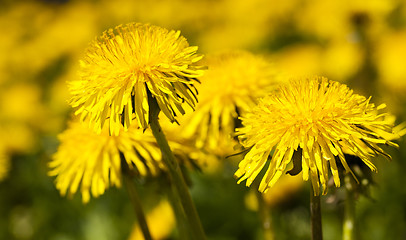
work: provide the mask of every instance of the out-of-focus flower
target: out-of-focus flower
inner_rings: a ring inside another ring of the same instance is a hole
[[[56,186],[60,191],[62,195],[66,195],[66,193],[73,194],[78,191],[79,185],[82,196],[83,202],[88,202],[90,198],[90,192],[95,198],[104,193],[109,186],[121,187],[121,154],[130,168],[141,176],[156,175],[164,168],[161,159],[161,153],[156,145],[155,140],[151,133],[147,132],[143,133],[142,129],[133,126],[126,131],[121,130],[117,136],[110,136],[108,132],[108,128],[104,128],[100,134],[96,133],[85,124],[80,122],[72,122],[67,130],[58,136],[61,142],[58,149],[49,165],[51,169],[48,175],[56,176]]]
[[[64,73],[52,82],[48,88],[46,106],[49,112],[47,119],[47,133],[55,135],[63,131],[66,127],[66,123],[68,115],[68,113],[72,110],[67,100],[70,96],[66,82],[72,79],[77,76],[77,67],[72,66],[72,65],[77,65],[77,60],[74,64],[71,62],[68,63],[68,71]]]
[[[183,125],[173,124],[166,118],[160,118],[160,124],[164,132],[176,159],[182,164],[192,170],[200,170],[206,173],[212,173],[218,171],[220,167],[220,161],[218,156],[224,156],[232,154],[232,147],[236,144],[232,140],[230,144],[229,138],[225,138],[218,146],[218,152],[217,149],[210,149],[210,151],[200,149],[196,146],[195,141],[193,137],[186,137],[182,134],[183,130]],[[182,118],[179,119],[182,121]]]
[[[276,52],[273,56],[273,59],[277,68],[281,71],[289,74],[293,76],[312,75],[319,73],[322,73],[333,77],[341,82],[344,82],[353,76],[359,69],[364,59],[363,53],[358,45],[346,40],[344,41],[338,40],[340,41],[332,41],[324,46],[321,46],[313,44],[294,44],[285,47]]]
[[[293,76],[309,75],[313,75],[321,71],[322,48],[320,46],[308,44],[296,44],[294,45],[288,46],[280,50],[274,54],[273,59],[277,68],[284,73],[288,73]]]
[[[303,183],[302,176],[299,174],[294,176],[282,175],[279,181],[273,186],[265,193],[261,193],[263,199],[268,206],[274,207],[288,199],[296,193],[303,188]],[[259,193],[255,190],[248,193],[245,197],[245,203],[248,209],[255,211],[257,211],[259,206],[257,195]]]
[[[143,22],[153,23],[157,25],[169,28],[179,28],[198,32],[211,23],[208,16],[219,2],[211,2],[196,0],[162,0],[140,1],[137,2],[129,0],[119,0],[115,1],[102,1],[100,5],[102,6],[101,9],[103,15],[107,15],[116,22],[123,22],[135,17]]]
[[[39,127],[42,125],[47,111],[43,103],[41,102],[42,92],[39,86],[33,84],[17,83],[1,89],[0,104],[0,108],[1,110],[0,115],[0,119],[33,125]]]
[[[380,78],[384,84],[394,91],[401,92],[399,93],[405,92],[406,88],[406,69],[403,63],[403,59],[406,54],[406,31],[387,34],[377,46],[378,50],[375,56],[375,60],[377,64],[377,68],[379,72]]]
[[[289,176],[287,175],[281,176],[280,181],[279,181],[271,188],[265,193],[263,193],[263,197],[265,202],[270,206],[275,206],[283,202],[290,197],[301,190],[304,186],[303,181],[300,174],[299,174],[295,176]]]
[[[136,2],[127,0],[121,0],[117,1],[101,1],[101,10],[103,16],[110,16],[114,22],[120,22],[127,21],[135,16],[139,21],[151,23],[168,28],[182,29],[182,32],[189,36],[193,36],[196,40],[200,48],[205,52],[211,52],[223,49],[238,48],[249,49],[256,48],[268,43],[268,38],[277,32],[277,28],[281,29],[280,22],[291,16],[292,8],[296,7],[297,0],[278,2],[273,3],[272,8],[268,8],[262,7],[267,4],[267,0],[254,0],[250,1],[240,0],[221,0],[217,1],[183,0],[156,0]]]
[[[30,153],[37,147],[38,143],[38,137],[35,131],[30,126],[23,123],[13,122],[1,122],[0,129],[0,144],[5,150],[6,154],[11,154],[15,153],[24,154]]]
[[[199,103],[197,104],[196,111],[188,115],[181,121],[182,133],[188,138],[195,138],[197,147],[201,148],[206,147],[210,149],[216,149],[221,143],[226,144],[231,141],[231,135],[234,131],[239,113],[245,111],[251,107],[255,106],[257,98],[265,96],[274,86],[276,82],[276,70],[265,58],[243,51],[231,51],[211,55],[206,58],[206,64],[209,68],[205,75],[201,79],[201,84],[198,88],[199,92]]]
[[[214,4],[206,14],[208,19],[211,19],[212,24],[207,26],[205,32],[198,38],[199,45],[207,51],[217,51],[223,49],[249,49],[258,45],[265,41],[266,38],[269,34],[269,30],[272,29],[273,22],[269,20],[272,15],[272,8],[259,7],[266,3],[262,0],[245,1],[235,0],[237,1],[228,0],[224,0],[222,1],[216,1]]]
[[[377,29],[381,29],[383,23],[388,15],[396,6],[395,1],[391,1],[373,0],[368,2],[368,4],[361,0],[351,1],[341,1],[337,0],[333,1],[327,1],[317,0],[305,3],[304,3],[299,10],[300,12],[294,15],[296,24],[299,29],[304,32],[313,34],[319,38],[328,40],[333,39],[352,38],[356,41],[358,41],[358,27],[364,27],[371,36],[375,34]]]
[[[221,1],[210,2],[209,8],[206,11],[205,27],[201,32],[197,40],[202,49],[207,52],[211,52],[226,49],[256,49],[269,46],[270,41],[274,40],[283,32],[290,27],[289,22],[292,15],[297,7],[298,0],[282,1],[274,2],[271,7],[262,7],[269,3],[265,0],[254,0],[250,1],[238,0],[219,0]]]
[[[312,2],[308,2],[302,6],[299,10],[300,14],[293,15],[295,19],[294,21],[298,28],[302,31],[307,33],[311,33],[319,37],[324,38],[337,38],[337,36],[347,36],[351,31],[351,27],[349,23],[349,19],[345,19],[346,17],[345,5],[348,4],[346,1],[323,1],[317,0]]]
[[[157,240],[162,239],[167,239],[173,230],[175,226],[175,216],[172,209],[170,205],[166,200],[162,200],[158,205],[147,214],[146,219],[152,238]],[[144,237],[138,224],[137,223],[134,227],[132,232],[128,240],[143,240]]]
[[[326,75],[340,82],[345,82],[356,74],[360,69],[365,57],[364,53],[359,45],[347,40],[341,41],[340,39],[335,41],[331,41],[325,48],[321,55],[321,62],[317,63],[321,65],[321,72]]]
[[[0,15],[0,27],[7,33],[6,37],[0,39],[0,85],[1,94],[0,119],[9,122],[2,125],[2,129],[12,125],[20,124],[19,129],[25,128],[28,133],[34,137],[40,137],[40,134],[52,134],[61,130],[68,107],[54,106],[56,102],[48,91],[56,78],[64,74],[65,70],[70,67],[66,64],[72,57],[83,49],[94,36],[98,30],[95,25],[100,24],[97,20],[98,13],[94,9],[93,4],[76,1],[70,1],[62,7],[56,5],[43,3],[39,1],[24,1],[11,4],[3,9]],[[62,97],[60,90],[56,95]],[[66,98],[62,101],[66,103]],[[34,141],[39,142],[36,138]],[[20,140],[16,142],[24,142]]]
[[[251,184],[271,156],[269,167],[259,186],[259,191],[265,192],[274,185],[281,175],[287,172],[288,165],[293,162],[294,168],[300,168],[303,173],[303,179],[307,181],[310,177],[315,194],[320,194],[320,183],[323,188],[323,194],[327,193],[327,184],[330,167],[336,187],[340,186],[339,170],[337,161],[341,163],[347,173],[352,172],[348,165],[344,155],[344,151],[358,157],[373,171],[377,170],[371,160],[373,156],[382,155],[391,158],[379,145],[383,144],[393,146],[399,146],[391,141],[398,138],[406,132],[401,128],[393,128],[393,121],[386,117],[387,113],[380,112],[386,105],[376,106],[370,103],[370,99],[353,93],[346,85],[331,81],[323,77],[311,77],[292,81],[288,84],[281,86],[277,92],[262,99],[258,105],[241,118],[243,127],[238,129],[239,139],[243,146],[249,150],[241,162],[235,174],[239,179],[238,183],[245,180],[247,187]]]
[[[62,8],[31,1],[13,4],[4,15],[0,16],[0,25],[8,33],[7,37],[1,39],[0,50],[3,54],[0,57],[0,70],[0,74],[5,73],[5,79],[14,79],[17,77],[32,78],[64,58],[68,58],[72,53],[76,53],[86,45],[91,38],[96,34],[98,21],[97,16],[98,11],[94,11],[92,4],[78,1],[73,1],[67,4]],[[69,33],[65,30],[69,28]]]
[[[37,144],[38,140],[37,138],[38,133],[46,127],[44,123],[47,120],[48,112],[41,99],[43,93],[37,85],[17,82],[18,83],[10,83],[4,86],[0,90],[0,145],[6,150],[7,154],[20,153],[27,153],[32,151]]]
[[[180,31],[169,31],[163,28],[151,25],[136,23],[130,23],[105,31],[101,37],[95,40],[87,50],[85,57],[81,63],[80,78],[69,82],[69,89],[72,95],[71,104],[76,109],[76,114],[81,114],[82,119],[88,118],[89,123],[99,133],[108,117],[110,124],[109,128],[112,135],[117,135],[121,125],[127,130],[132,123],[134,114],[139,126],[146,129],[148,125],[149,108],[148,101],[148,91],[156,99],[161,110],[172,122],[176,121],[175,116],[179,113],[184,114],[183,102],[186,102],[189,106],[194,107],[197,100],[194,85],[199,80],[195,79],[203,74],[203,67],[195,64],[203,57],[196,54],[197,47],[190,47],[186,39],[180,35]]]
[[[0,149],[0,181],[7,177],[8,172],[10,167],[10,159],[9,157],[3,149]]]

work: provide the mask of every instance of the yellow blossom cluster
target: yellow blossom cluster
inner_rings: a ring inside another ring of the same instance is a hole
[[[72,95],[70,103],[81,118],[60,136],[60,145],[50,164],[51,169],[50,176],[56,176],[56,185],[62,195],[75,193],[80,186],[84,203],[89,201],[91,192],[94,197],[101,195],[110,185],[120,187],[123,164],[127,164],[131,170],[141,177],[156,175],[165,168],[161,161],[162,157],[157,145],[148,128],[151,108],[150,101],[154,98],[160,110],[173,123],[177,115],[186,113],[182,105],[187,104],[193,108],[197,102],[195,86],[205,67],[196,64],[203,56],[196,54],[197,47],[191,47],[179,31],[172,31],[153,25],[138,23],[129,23],[104,32],[101,37],[94,40],[87,50],[84,58],[80,63],[79,78],[69,81],[69,90]],[[169,143],[180,160],[192,162],[187,155],[194,149],[173,141]]]
[[[49,162],[50,173],[62,195],[70,195],[80,191],[84,202],[101,195],[111,186],[120,187],[123,163],[141,177],[154,176],[165,170],[162,164],[162,156],[149,129],[150,99],[156,100],[161,112],[159,119],[177,159],[182,163],[214,172],[230,159],[224,157],[245,150],[244,154],[232,155],[240,162],[234,176],[250,185],[267,169],[258,188],[264,193],[285,179],[284,174],[299,168],[303,180],[310,180],[316,194],[326,194],[329,181],[337,186],[342,185],[342,174],[351,174],[353,169],[348,161],[348,155],[355,156],[372,171],[377,171],[375,156],[390,157],[384,146],[397,147],[396,140],[406,133],[404,125],[396,126],[396,117],[386,112],[386,108],[402,118],[406,96],[406,69],[402,61],[406,53],[406,2],[395,0],[361,0],[305,1],[293,0],[274,2],[270,8],[266,0],[230,0],[208,1],[193,0],[111,1],[72,1],[27,1],[19,2],[7,1],[1,4],[0,25],[6,34],[0,40],[0,169],[0,179],[4,179],[14,164],[9,160],[25,155],[56,152]],[[62,131],[68,120],[69,126],[59,136],[59,148],[49,140]],[[162,209],[172,223],[173,219],[166,205]],[[285,184],[284,188],[298,189],[301,185]],[[172,228],[168,225],[162,236],[169,234]],[[71,110],[79,117],[71,120]],[[151,221],[155,222],[158,215],[152,214]]]

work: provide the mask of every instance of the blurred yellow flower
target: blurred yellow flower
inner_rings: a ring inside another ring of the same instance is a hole
[[[253,0],[249,1],[239,0],[224,0],[220,1],[211,2],[211,6],[206,9],[206,18],[211,20],[204,30],[204,34],[198,37],[199,45],[206,51],[217,51],[221,49],[240,49],[238,48],[248,49],[255,47],[262,43],[270,34],[269,32],[275,24],[269,19],[273,14],[272,10],[276,8],[277,3],[274,4],[272,8],[262,7],[267,2],[263,0]]]
[[[193,137],[186,137],[182,135],[183,129],[183,125],[181,121],[181,125],[176,124],[172,124],[167,118],[161,118],[160,122],[162,129],[165,133],[167,140],[169,141],[170,147],[174,154],[176,159],[182,164],[192,169],[197,169],[201,170],[206,173],[212,173],[218,171],[220,166],[220,161],[218,156],[226,156],[232,154],[233,147],[236,143],[230,144],[229,138],[224,138],[224,141],[221,142],[218,147],[218,151],[211,149],[207,151],[197,148]],[[182,119],[180,117],[180,122]],[[225,147],[229,147],[228,149]]]
[[[102,14],[110,16],[118,22],[127,21],[135,16],[143,22],[147,22],[166,27],[188,29],[189,27],[193,31],[200,31],[205,24],[209,25],[207,14],[213,9],[213,5],[217,5],[217,3],[197,0],[162,0],[140,1],[123,0],[111,1],[105,1],[101,1],[101,6]]]
[[[397,5],[396,0],[372,0],[367,3],[363,0],[333,0],[331,1],[315,0],[311,1],[303,2],[297,14],[293,15],[295,23],[300,30],[314,35],[323,39],[336,39],[350,38],[354,41],[359,41],[358,31],[360,26],[363,26],[366,30],[371,31],[371,36],[373,36],[375,29],[379,29],[390,13]]]
[[[321,71],[322,53],[322,49],[320,46],[311,44],[294,44],[284,48],[280,50],[274,54],[273,59],[277,68],[284,73],[288,73],[293,76],[309,75],[313,75]]]
[[[8,154],[21,153],[25,154],[33,151],[36,146],[38,146],[38,134],[39,130],[44,130],[48,125],[43,123],[47,121],[48,111],[42,101],[43,93],[39,86],[30,83],[14,82],[2,86],[0,89],[0,145]]]
[[[16,121],[22,123],[28,123],[32,125],[41,126],[43,123],[45,117],[46,109],[43,103],[41,103],[42,94],[43,94],[39,86],[33,84],[19,83],[15,83],[0,90],[0,118],[5,119],[12,121]]]
[[[304,183],[300,174],[299,174],[295,176],[289,176],[287,175],[281,176],[280,180],[266,193],[263,193],[263,196],[264,200],[269,206],[274,207],[279,204],[283,202],[287,199],[292,197],[295,193],[298,193],[302,188],[303,190]]]
[[[264,201],[267,205],[271,207],[275,207],[279,204],[284,202],[287,199],[291,198],[294,194],[299,192],[303,187],[304,183],[300,174],[294,176],[282,175],[278,182],[273,186],[265,193],[261,193]],[[258,198],[256,195],[259,193],[255,190],[256,191],[249,191],[244,200],[245,204],[247,208],[253,211],[258,211],[259,205]]]
[[[404,93],[406,89],[406,69],[403,62],[404,57],[406,54],[406,31],[402,31],[385,35],[378,44],[376,53],[374,57],[377,64],[377,69],[383,83],[393,90],[402,93]]]
[[[260,100],[259,104],[248,113],[241,118],[243,126],[237,130],[241,144],[249,150],[241,162],[235,174],[239,179],[238,183],[247,179],[246,185],[250,186],[253,181],[271,156],[269,167],[259,186],[259,191],[265,192],[274,185],[281,175],[286,172],[289,164],[297,165],[302,168],[303,178],[306,182],[310,178],[315,194],[320,194],[320,183],[323,189],[323,195],[327,192],[328,171],[330,167],[336,187],[340,186],[339,171],[337,161],[342,164],[346,171],[352,173],[345,159],[344,150],[358,157],[373,171],[377,170],[371,160],[372,156],[381,155],[390,158],[378,145],[383,144],[393,146],[399,146],[390,141],[400,137],[405,131],[400,128],[393,130],[393,121],[386,118],[388,114],[380,112],[386,105],[376,106],[370,103],[370,99],[353,93],[346,85],[331,81],[323,77],[311,77],[292,81],[288,84],[280,86],[279,91]],[[297,162],[292,161],[299,158]]]
[[[11,121],[5,122],[1,121],[0,130],[0,146],[9,154],[17,153],[21,154],[25,154],[32,153],[37,146],[39,142],[38,137],[36,133],[28,124],[22,123],[15,121]]]
[[[3,54],[0,57],[0,75],[6,79],[15,80],[16,76],[22,76],[25,78],[31,78],[57,63],[62,59],[68,58],[71,54],[76,52],[86,46],[89,40],[93,38],[97,31],[97,27],[100,23],[98,16],[99,14],[94,5],[83,1],[71,1],[62,8],[57,8],[49,4],[44,4],[37,1],[23,1],[12,5],[0,14],[0,25],[9,34],[0,40],[0,50]],[[69,37],[67,37],[66,29],[69,29]],[[0,77],[0,82],[5,79]]]
[[[274,87],[276,80],[276,69],[265,58],[243,51],[230,51],[211,55],[205,59],[205,63],[209,68],[206,73],[201,79],[201,85],[198,86],[199,96],[199,102],[196,107],[196,111],[186,116],[181,122],[182,130],[182,134],[189,138],[195,138],[198,148],[207,147],[213,149],[217,148],[220,143],[230,142],[232,134],[236,125],[236,120],[240,112],[245,111],[256,104],[256,99],[264,96]]]
[[[147,214],[146,218],[152,238],[158,240],[163,239],[167,239],[173,230],[175,226],[176,221],[175,220],[175,216],[172,209],[170,205],[166,200],[162,200],[158,205]],[[134,227],[132,232],[128,240],[143,240],[144,237],[138,224],[137,223]]]
[[[99,135],[87,127],[87,125],[80,122],[72,122],[67,130],[59,135],[60,145],[52,160],[49,164],[50,169],[49,176],[56,176],[56,187],[65,196],[69,189],[69,194],[74,194],[80,186],[83,202],[88,202],[90,198],[90,192],[94,197],[98,197],[110,186],[121,187],[121,154],[130,169],[134,170],[140,176],[154,175],[158,174],[160,170],[164,168],[161,159],[161,153],[155,142],[155,139],[149,131],[143,132],[142,129],[133,126],[126,131],[120,130],[118,136],[110,136],[106,127]]]
[[[356,74],[361,69],[362,65],[365,60],[365,53],[361,49],[360,45],[347,40],[342,41],[338,40],[336,41],[332,41],[327,45],[322,54],[322,57],[320,62],[317,63],[321,65],[321,72],[335,79],[340,82],[344,82],[348,80]]]
[[[10,159],[9,157],[3,149],[0,149],[0,181],[7,177],[9,171],[10,165]]]
[[[303,5],[299,10],[298,14],[293,15],[294,21],[297,26],[300,30],[305,32],[314,34],[319,37],[326,38],[337,38],[340,36],[348,36],[349,33],[351,33],[351,26],[347,18],[346,5],[348,5],[348,1],[328,1],[316,0],[314,1],[309,1],[303,4]]]
[[[82,119],[86,118],[96,131],[100,133],[107,118],[109,118],[110,126],[110,134],[117,135],[122,124],[127,130],[132,123],[134,114],[139,126],[146,129],[148,125],[149,108],[147,95],[149,91],[156,100],[161,110],[172,122],[176,121],[175,117],[178,113],[185,114],[182,105],[185,101],[189,106],[194,107],[197,100],[194,84],[198,82],[197,78],[203,74],[203,67],[195,64],[203,57],[196,54],[197,47],[190,47],[186,39],[180,35],[180,31],[169,31],[163,28],[146,24],[130,23],[105,31],[101,37],[95,40],[87,50],[84,60],[80,62],[80,79],[69,82],[69,89],[72,95],[70,104],[77,109],[75,114],[81,114]]]

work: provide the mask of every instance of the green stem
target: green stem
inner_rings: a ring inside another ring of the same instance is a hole
[[[141,205],[141,202],[136,189],[134,185],[134,181],[132,179],[128,174],[124,173],[125,184],[131,201],[135,211],[137,218],[139,224],[145,240],[152,240],[152,238],[149,230],[144,212]]]
[[[356,239],[355,236],[355,197],[350,180],[351,182],[351,178],[348,174],[345,178],[346,186],[345,184],[346,193],[345,206],[345,210],[343,226],[343,240],[352,240]]]
[[[204,240],[206,239],[197,211],[193,202],[188,188],[186,184],[179,166],[170,148],[167,140],[162,130],[158,120],[158,115],[160,110],[155,98],[152,97],[150,93],[148,95],[149,110],[150,108],[149,116],[150,126],[153,134],[156,139],[157,143],[161,150],[163,155],[162,159],[167,167],[169,176],[176,190],[179,195],[180,201],[182,205],[193,235],[193,239],[200,240]]]
[[[270,209],[269,207],[264,200],[263,194],[261,192],[257,191],[256,190],[256,194],[258,202],[258,209],[262,224],[263,234],[263,239],[266,240],[274,240],[274,235],[272,227],[272,218],[270,213]]]
[[[179,196],[176,192],[176,190],[173,186],[172,183],[170,187],[169,186],[168,197],[176,215],[176,220],[178,228],[179,239],[182,240],[186,240],[191,239],[191,236],[189,230],[187,226],[187,221],[185,213],[181,204],[181,202]]]
[[[321,213],[321,206],[320,195],[315,195],[313,188],[313,186],[311,186],[310,197],[310,202],[311,222],[311,232],[312,240],[322,240],[323,238],[322,230]]]

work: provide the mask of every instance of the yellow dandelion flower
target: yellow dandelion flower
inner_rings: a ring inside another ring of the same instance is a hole
[[[335,185],[340,186],[338,163],[341,163],[347,173],[352,172],[346,161],[344,151],[358,157],[373,171],[378,171],[370,159],[378,154],[389,158],[391,157],[378,145],[383,144],[393,146],[399,146],[390,141],[399,137],[405,132],[400,128],[393,128],[393,121],[386,117],[389,114],[381,112],[385,105],[376,106],[370,103],[370,99],[356,94],[345,85],[327,79],[321,76],[292,81],[288,84],[280,86],[276,92],[260,100],[259,104],[248,113],[241,118],[243,126],[236,131],[243,146],[249,149],[235,174],[239,179],[238,183],[247,179],[246,185],[250,186],[253,181],[271,156],[268,168],[259,186],[259,191],[265,192],[274,185],[281,175],[287,171],[288,165],[292,163],[294,158],[299,160],[303,174],[303,179],[307,181],[310,177],[315,194],[320,194],[320,183],[323,188],[323,194],[326,194],[329,169],[332,173]]]
[[[110,134],[117,135],[122,124],[126,131],[133,121],[134,114],[140,127],[146,129],[148,125],[149,108],[147,95],[149,91],[157,101],[160,108],[172,122],[176,121],[175,116],[179,113],[184,114],[183,103],[185,102],[193,108],[197,100],[194,85],[203,72],[203,67],[195,65],[203,56],[196,54],[197,47],[189,45],[186,39],[180,35],[180,31],[172,31],[152,25],[136,23],[129,23],[106,31],[89,46],[83,59],[80,63],[79,80],[70,81],[69,87],[72,97],[70,104],[76,109],[76,114],[80,114],[82,119],[86,118],[96,131],[100,133],[107,118],[109,118],[109,124]]]
[[[117,136],[110,136],[107,128],[104,128],[101,134],[98,134],[81,122],[72,122],[69,128],[59,136],[61,144],[58,149],[49,165],[51,169],[48,175],[56,176],[56,188],[65,196],[69,189],[69,194],[73,194],[78,191],[79,185],[82,196],[83,202],[88,202],[90,198],[90,192],[95,197],[102,195],[109,186],[121,187],[121,154],[125,161],[129,167],[141,176],[154,175],[158,174],[160,170],[164,168],[161,159],[161,153],[156,145],[155,139],[150,132],[144,132],[140,129],[134,126],[125,131],[121,130]]]
[[[265,96],[273,86],[275,73],[274,69],[271,65],[265,58],[243,51],[230,51],[216,54],[210,55],[205,58],[205,63],[208,67],[207,71],[201,79],[201,85],[199,85],[199,103],[197,104],[195,112],[185,116],[182,122],[184,125],[183,133],[187,137],[195,137],[197,146],[200,147],[216,148],[222,140],[222,136],[226,136],[229,143],[230,134],[234,132],[235,125],[235,121],[240,113],[254,106],[257,98]]]

